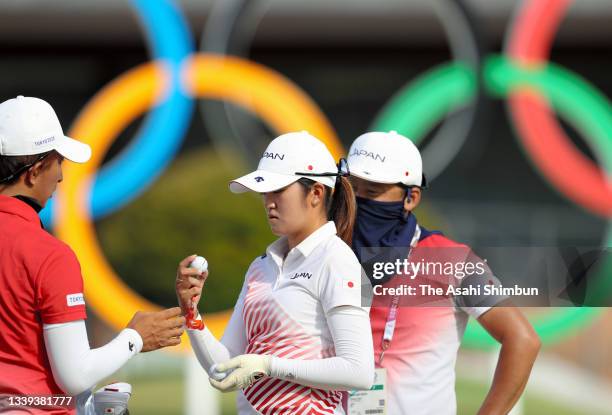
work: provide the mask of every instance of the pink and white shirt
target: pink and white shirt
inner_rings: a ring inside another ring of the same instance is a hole
[[[189,331],[196,354],[204,367],[226,358],[248,353],[272,355],[270,375],[238,393],[239,414],[345,414],[342,404],[343,391],[357,388],[369,388],[373,377],[373,348],[367,307],[361,306],[361,267],[350,247],[337,237],[334,223],[329,221],[289,251],[286,238],[280,238],[268,247],[265,254],[254,261],[247,271],[244,284],[232,316],[220,343],[227,351],[227,357],[208,331],[202,332],[199,341],[197,332]]]

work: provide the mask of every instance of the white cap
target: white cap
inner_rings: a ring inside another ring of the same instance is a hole
[[[425,182],[422,167],[422,160],[419,150],[411,140],[393,131],[388,132],[371,132],[361,135],[352,143],[347,160],[351,175],[370,181],[380,183],[399,183],[409,186],[425,186]]]
[[[250,190],[259,193],[273,192],[289,185],[303,177],[311,179],[333,188],[336,180],[336,176],[312,176],[308,174],[319,173],[337,173],[338,169],[333,157],[323,142],[306,132],[306,131],[283,134],[271,141],[260,160],[257,170],[230,182],[230,190],[235,193],[242,193]]]
[[[55,111],[47,102],[39,98],[19,96],[16,98],[10,99],[0,104],[0,155],[13,156],[20,156],[41,154],[49,151],[55,150],[67,159],[79,163],[87,162],[91,156],[91,146],[65,136]]]

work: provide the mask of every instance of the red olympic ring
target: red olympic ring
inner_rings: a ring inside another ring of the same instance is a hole
[[[557,121],[544,98],[534,90],[511,92],[509,99],[510,112],[519,133],[518,136],[530,156],[549,180],[572,200],[596,214],[608,218],[612,218],[612,185],[606,173],[587,157],[577,150]],[[527,66],[543,65],[549,58],[554,36],[572,0],[532,0],[520,11],[513,26],[506,53],[517,62]]]

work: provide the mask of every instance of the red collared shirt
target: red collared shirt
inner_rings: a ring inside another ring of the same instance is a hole
[[[65,244],[42,229],[39,217],[33,208],[17,198],[0,195],[0,393],[21,394],[60,394],[64,393],[54,381],[43,338],[43,324],[54,324],[86,319],[86,311],[83,296],[83,281],[79,263],[73,251]],[[62,411],[46,413],[67,413]]]

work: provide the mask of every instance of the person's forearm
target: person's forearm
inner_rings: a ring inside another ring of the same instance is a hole
[[[354,362],[342,357],[333,357],[325,359],[307,360],[281,359],[283,358],[272,357],[271,364],[271,376],[318,389],[329,390],[339,390],[370,389],[373,380],[368,365],[361,362]]]
[[[214,364],[226,361],[231,358],[229,350],[225,346],[225,345],[215,338],[213,334],[206,328],[203,330],[187,330],[187,331],[192,347],[201,366],[208,372],[213,364]]]
[[[236,305],[227,325],[222,339],[218,340],[206,327],[202,330],[187,330],[193,350],[201,366],[208,372],[213,364],[224,362],[231,358],[243,353],[246,348],[246,341],[244,325],[242,317],[243,297],[242,292],[237,301]]]
[[[367,389],[371,387],[374,376],[373,346],[368,313],[363,309],[347,306],[342,306],[332,310],[327,317],[328,324],[333,337],[336,356],[327,359],[305,360],[288,359],[272,357],[271,362],[271,376],[307,386],[327,390],[340,390]]]
[[[493,415],[506,414],[511,410],[518,400],[526,385],[540,346],[537,338],[525,337],[521,338],[510,338],[502,343],[499,357],[492,385],[477,415]]]
[[[90,349],[84,321],[83,320],[68,323],[44,326],[44,338],[54,378],[59,386],[67,393],[71,395],[77,395],[92,387],[98,382],[111,375],[124,365],[131,358],[142,350],[142,339],[136,331],[131,329],[125,329],[106,345],[95,349]]]

